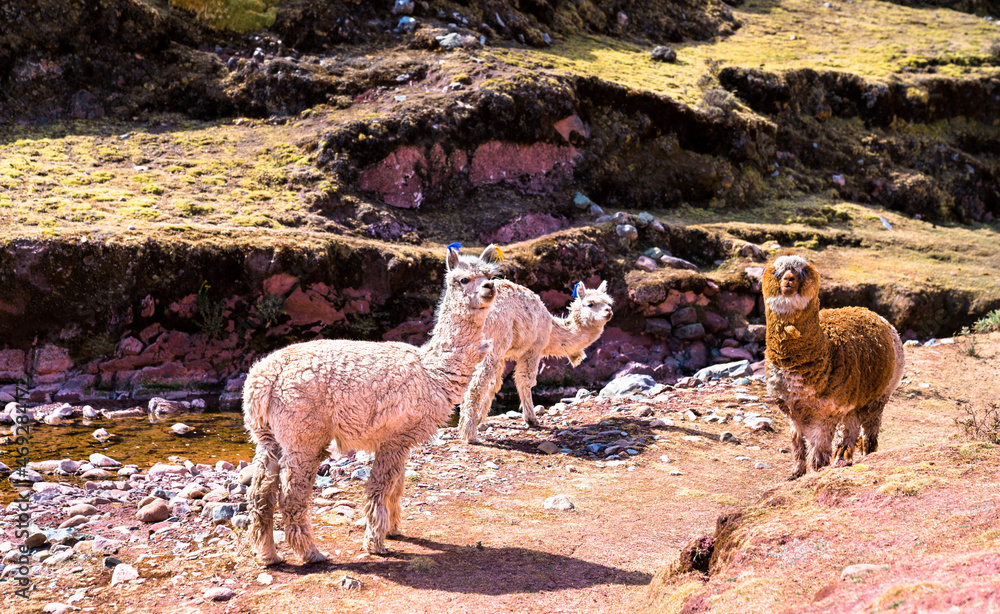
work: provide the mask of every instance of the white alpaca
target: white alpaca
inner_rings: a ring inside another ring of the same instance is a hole
[[[282,509],[286,538],[292,549],[308,563],[326,559],[314,544],[308,511],[317,470],[332,440],[340,450],[359,449],[374,452],[374,463],[366,489],[365,515],[368,522],[362,546],[370,553],[385,553],[384,537],[398,532],[406,461],[411,447],[427,441],[448,419],[491,343],[483,337],[483,327],[496,293],[491,279],[498,271],[496,247],[490,245],[479,257],[463,256],[450,247],[447,252],[445,286],[431,338],[421,348],[405,343],[338,340],[320,340],[292,345],[271,354],[252,366],[244,387],[245,423],[256,446],[254,477],[247,494],[250,517],[249,537],[253,548],[266,566],[280,562],[271,530],[276,505]]]
[[[578,366],[586,357],[584,349],[598,339],[613,314],[611,297],[606,293],[607,283],[603,281],[597,289],[589,290],[579,282],[574,291],[575,300],[570,304],[568,315],[563,318],[552,317],[537,294],[527,288],[506,280],[497,280],[494,310],[486,319],[485,333],[493,342],[493,348],[479,366],[463,399],[458,430],[464,440],[476,444],[478,427],[488,414],[494,397],[501,387],[506,361],[516,361],[514,376],[524,420],[529,426],[537,426],[532,395],[541,359],[546,356],[567,356],[572,366]]]

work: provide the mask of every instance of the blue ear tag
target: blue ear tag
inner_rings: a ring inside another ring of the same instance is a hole
[[[572,298],[578,298],[578,292],[581,286],[583,285],[582,282],[578,282],[574,287],[573,289]]]
[[[450,250],[460,251],[462,247],[461,243],[457,242],[453,242],[447,246],[447,249]]]

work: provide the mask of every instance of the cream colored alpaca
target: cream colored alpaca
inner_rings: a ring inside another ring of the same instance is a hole
[[[386,553],[385,536],[399,532],[405,463],[412,447],[428,440],[448,419],[465,390],[479,362],[490,349],[490,341],[484,340],[483,327],[496,293],[491,279],[498,271],[496,247],[490,245],[478,259],[448,248],[445,286],[431,338],[421,348],[405,343],[338,340],[320,340],[292,345],[271,354],[252,366],[244,387],[245,423],[256,446],[253,480],[247,494],[250,518],[249,537],[254,550],[266,566],[280,562],[273,538],[273,519],[276,506],[281,508],[286,538],[292,549],[308,563],[326,559],[314,544],[308,510],[318,469],[332,440],[340,450],[359,449],[374,452],[374,464],[367,484],[364,511],[368,523],[362,545],[368,553]]]
[[[901,380],[905,360],[901,341],[894,327],[882,317],[866,309],[855,307],[819,310],[819,274],[815,268],[800,256],[781,256],[765,269],[762,280],[767,328],[766,347],[767,391],[791,421],[792,441],[796,464],[790,479],[798,478],[808,470],[818,471],[830,463],[834,435],[839,424],[844,425],[844,439],[835,454],[844,462],[850,463],[860,432],[863,427],[862,452],[866,454],[876,451],[883,410]]]
[[[582,282],[577,284],[566,318],[552,317],[537,294],[527,288],[506,280],[497,280],[496,285],[497,297],[492,311],[486,321],[485,335],[494,341],[492,350],[478,367],[463,400],[458,431],[467,442],[476,444],[478,427],[488,413],[495,395],[502,385],[506,361],[516,361],[514,376],[524,420],[528,425],[537,426],[532,395],[541,359],[546,356],[567,356],[572,366],[577,366],[585,357],[584,349],[599,338],[612,315],[612,298],[606,293],[607,283],[603,281],[597,289],[588,290]]]

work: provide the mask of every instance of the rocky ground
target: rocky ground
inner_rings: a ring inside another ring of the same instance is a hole
[[[18,572],[17,503],[8,503],[2,525],[4,612],[71,611],[169,612],[369,611],[374,602],[389,611],[436,612],[561,611],[777,611],[808,606],[810,612],[926,611],[945,604],[963,612],[997,611],[1000,595],[995,588],[1000,562],[988,553],[1000,534],[1000,502],[989,483],[1000,457],[997,446],[963,431],[955,422],[986,411],[996,382],[1000,333],[950,343],[907,347],[908,374],[886,413],[881,450],[850,467],[828,470],[785,485],[790,468],[785,419],[766,398],[759,376],[700,380],[689,378],[665,387],[632,376],[597,395],[584,390],[540,412],[541,428],[527,429],[517,414],[491,416],[478,446],[462,445],[450,427],[410,455],[404,499],[404,536],[390,543],[391,554],[383,558],[362,553],[356,520],[370,459],[365,454],[333,455],[316,482],[313,523],[330,563],[304,566],[279,543],[289,562],[264,570],[254,563],[244,542],[246,465],[235,457],[208,465],[176,456],[147,467],[124,466],[98,453],[86,460],[92,468],[71,459],[36,465],[43,475],[28,491],[30,599],[14,597]],[[694,544],[707,545],[711,564],[692,567]],[[735,539],[712,531],[721,513]],[[946,527],[935,536],[927,527],[941,521]]]

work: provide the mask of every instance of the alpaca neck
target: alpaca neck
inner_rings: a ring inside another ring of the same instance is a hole
[[[814,300],[805,309],[781,316],[769,309],[766,312],[767,335],[766,344],[767,359],[778,367],[791,369],[804,367],[813,372],[825,372],[825,368],[829,362],[829,340],[819,324],[819,302]]]
[[[604,323],[586,326],[577,320],[578,313],[572,312],[564,318],[552,317],[552,327],[548,344],[543,352],[544,356],[572,356],[578,354],[599,338],[603,331]]]
[[[483,326],[488,310],[473,310],[462,304],[449,302],[450,297],[446,294],[438,311],[435,325],[430,338],[421,348],[421,362],[452,404],[460,401],[472,377],[476,367],[485,355],[485,347],[483,333]]]

